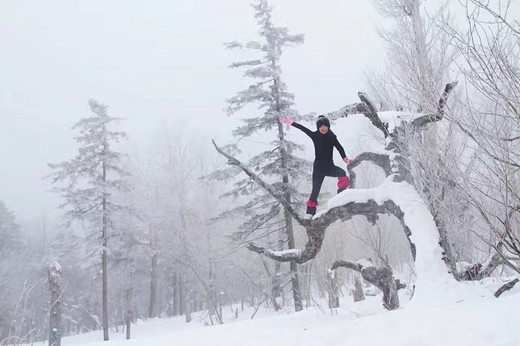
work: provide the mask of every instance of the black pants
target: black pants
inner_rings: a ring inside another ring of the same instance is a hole
[[[313,202],[317,202],[317,199],[321,189],[323,181],[326,176],[333,177],[346,177],[346,172],[342,168],[335,166],[332,161],[320,161],[316,160],[314,162],[312,178],[313,185],[311,194],[309,200]]]

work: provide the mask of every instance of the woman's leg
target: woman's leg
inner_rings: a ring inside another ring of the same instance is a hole
[[[350,181],[348,177],[346,175],[346,171],[341,168],[334,165],[332,165],[328,171],[326,176],[337,177],[338,177],[338,182],[337,184],[338,188],[337,193],[339,193],[345,190],[350,185]]]
[[[307,214],[313,215],[316,213],[317,201],[321,188],[325,175],[319,168],[315,165],[312,176],[312,180],[313,184],[311,194],[309,199],[307,203]]]

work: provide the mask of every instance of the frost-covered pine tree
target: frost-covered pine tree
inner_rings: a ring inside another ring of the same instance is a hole
[[[13,252],[18,249],[21,245],[21,239],[20,226],[16,222],[13,212],[8,209],[4,202],[0,200],[0,259],[4,258],[8,253]]]
[[[122,210],[124,208],[115,201],[115,193],[125,188],[126,183],[124,178],[126,174],[122,168],[120,162],[122,154],[112,150],[111,145],[125,137],[125,132],[111,131],[108,127],[119,119],[108,116],[107,107],[94,100],[89,100],[89,106],[93,115],[87,118],[82,119],[74,125],[72,129],[79,129],[80,134],[76,139],[79,146],[77,155],[73,159],[56,164],[48,164],[55,171],[52,175],[53,184],[67,182],[66,186],[55,186],[54,191],[60,193],[65,201],[61,207],[68,207],[66,215],[69,226],[75,219],[88,223],[91,234],[86,238],[90,240],[91,254],[99,254],[101,258],[103,322],[104,341],[109,340],[108,323],[108,287],[107,260],[109,231],[114,228],[113,219],[114,213]]]
[[[264,113],[246,118],[243,125],[235,129],[233,135],[238,138],[248,137],[258,132],[265,131],[265,138],[273,139],[266,150],[252,157],[249,162],[249,167],[255,167],[257,172],[268,180],[276,190],[283,194],[285,200],[291,203],[299,194],[291,182],[302,176],[302,172],[311,172],[307,162],[295,156],[294,152],[302,148],[285,138],[282,124],[278,121],[280,116],[287,115],[298,118],[296,112],[292,109],[294,97],[289,91],[282,79],[281,58],[283,49],[303,43],[303,35],[290,35],[287,28],[275,27],[272,21],[272,8],[266,0],[261,0],[253,3],[259,31],[260,39],[243,44],[235,41],[226,44],[228,48],[237,48],[257,52],[258,59],[233,63],[230,68],[245,68],[244,76],[255,79],[255,83],[228,100],[228,114],[233,114],[249,104],[256,104]],[[236,233],[238,239],[243,240],[253,237],[266,237],[277,232],[277,247],[281,249],[286,244],[290,249],[295,248],[293,230],[292,217],[280,204],[249,179],[245,178],[237,183],[235,189],[226,194],[230,196],[254,196],[245,204],[228,212],[233,215],[245,215],[241,230]],[[295,307],[296,311],[302,310],[297,264],[291,261],[290,267]],[[271,274],[274,278],[273,287],[280,287],[277,273]],[[275,308],[278,308],[276,298],[279,293],[273,292]]]
[[[26,296],[24,288],[25,272],[25,263],[27,263],[26,253],[24,249],[20,227],[16,220],[15,214],[0,199],[0,344],[14,343],[24,332],[25,325],[20,322],[25,314],[25,309],[19,309],[17,302],[23,302]]]

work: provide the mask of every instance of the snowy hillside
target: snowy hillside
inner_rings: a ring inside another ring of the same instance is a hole
[[[298,313],[285,313],[279,314],[260,310],[253,320],[249,319],[253,311],[239,311],[239,320],[234,322],[234,315],[228,310],[228,320],[225,325],[213,326],[206,326],[200,321],[201,314],[197,315],[191,323],[185,323],[183,317],[167,319],[154,319],[144,322],[139,322],[132,326],[132,340],[124,340],[124,333],[112,333],[113,341],[101,342],[102,336],[101,332],[97,332],[63,338],[62,345],[89,346],[99,345],[108,346],[136,345],[143,346],[192,345],[383,345],[387,346],[400,345],[455,345],[459,346],[496,345],[511,346],[520,345],[520,332],[517,321],[514,317],[520,302],[520,289],[516,288],[511,292],[507,292],[497,299],[492,294],[501,283],[496,282],[477,289],[468,284],[467,297],[456,302],[449,299],[409,305],[396,311],[388,312],[381,307],[381,297],[375,296],[354,304],[350,297],[345,297],[337,311],[324,310],[314,307]],[[403,297],[402,302],[407,301],[409,297]]]

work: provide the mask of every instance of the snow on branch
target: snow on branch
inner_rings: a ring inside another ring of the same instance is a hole
[[[302,250],[277,251],[261,247],[255,244],[251,244],[247,247],[252,251],[262,254],[277,261],[284,262],[294,261],[298,263],[304,263],[314,258],[320,250],[323,242],[325,231],[331,224],[338,220],[346,221],[357,215],[365,216],[369,222],[375,223],[378,218],[378,214],[394,214],[401,222],[408,237],[411,233],[404,220],[404,214],[401,210],[387,195],[386,191],[403,191],[402,187],[391,188],[392,185],[400,185],[400,183],[394,183],[390,181],[382,189],[348,190],[343,193],[349,201],[341,200],[339,205],[331,207],[321,212],[312,220],[308,220],[301,218],[291,205],[283,198],[283,193],[279,193],[241,162],[224,151],[213,140],[213,144],[218,152],[228,159],[228,164],[236,166],[242,169],[248,176],[262,187],[274,198],[279,201],[300,225],[306,229],[308,240],[304,249]],[[415,246],[410,241],[411,251],[415,258]]]
[[[347,105],[343,107],[336,111],[330,112],[325,114],[321,114],[331,120],[336,120],[341,117],[347,117],[350,115],[363,113],[364,107],[365,106],[361,103],[356,103],[348,105]]]
[[[258,60],[253,60],[238,62],[233,63],[229,65],[229,68],[235,68],[247,66],[256,66],[268,63],[268,61],[263,61],[256,59]]]
[[[356,190],[346,191],[345,194],[357,192],[354,194],[359,196],[360,201],[352,201],[320,212],[311,220],[303,220],[299,218],[302,222],[298,221],[306,230],[308,240],[303,250],[296,249],[285,251],[277,251],[261,247],[255,244],[251,244],[247,247],[252,251],[262,254],[276,261],[285,262],[294,261],[301,264],[313,259],[321,249],[324,239],[325,231],[330,225],[338,220],[346,221],[351,219],[355,216],[364,216],[367,220],[373,224],[378,220],[380,214],[390,214],[395,216],[399,219],[408,238],[411,234],[409,227],[405,225],[404,214],[401,210],[390,198],[382,202],[377,202],[373,199],[362,201],[368,195],[377,189],[369,189],[367,190]],[[415,246],[410,240],[410,247],[414,259],[416,254]]]
[[[246,44],[243,44],[237,41],[233,41],[224,43],[224,44],[227,49],[238,49],[236,48],[243,49],[260,49],[262,48],[262,44],[258,42],[254,41],[247,42]]]

